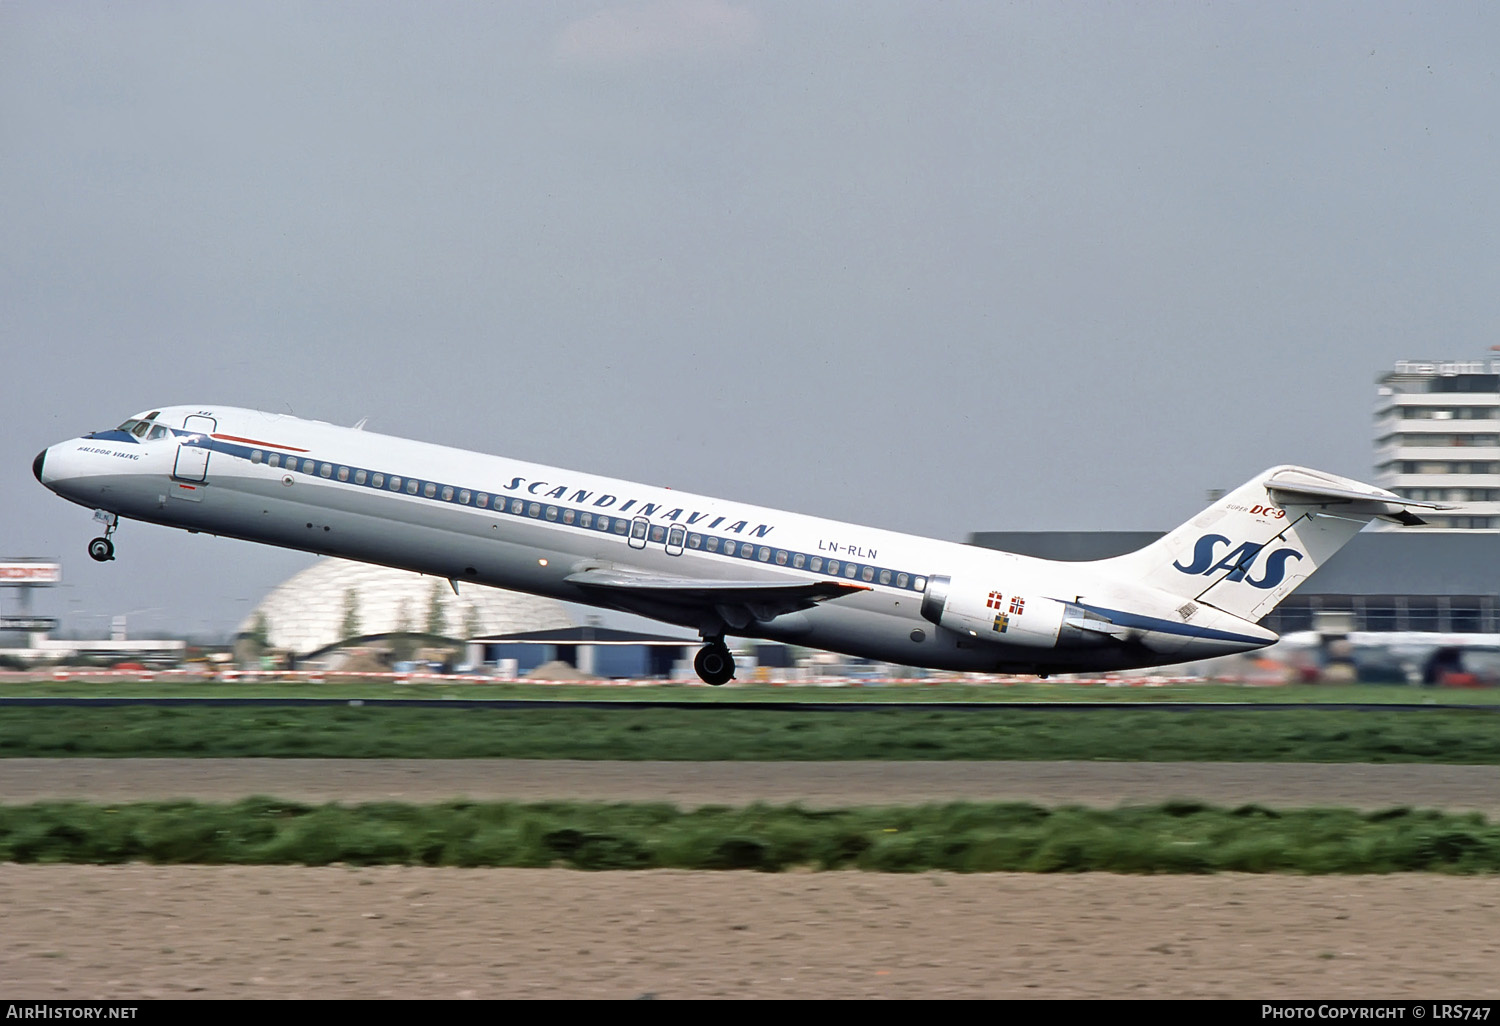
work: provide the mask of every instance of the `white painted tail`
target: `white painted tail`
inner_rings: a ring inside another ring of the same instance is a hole
[[[1255,622],[1266,615],[1371,520],[1379,516],[1405,524],[1423,523],[1407,507],[1442,508],[1428,503],[1410,502],[1392,493],[1356,481],[1295,466],[1280,466],[1269,470],[1231,492],[1196,517],[1144,549],[1096,564],[1114,573]]]

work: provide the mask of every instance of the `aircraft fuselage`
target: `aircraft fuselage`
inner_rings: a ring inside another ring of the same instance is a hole
[[[1044,673],[1127,668],[1183,661],[1261,647],[1277,637],[1250,620],[1209,606],[1184,606],[1184,590],[1144,582],[1107,563],[1060,563],[846,523],[281,415],[227,407],[171,407],[138,416],[120,428],[58,443],[39,455],[33,468],[43,485],[77,504],[133,520],[396,567],[434,576],[633,612],[699,631],[705,638],[729,635],[770,639],[901,664],[960,671]]]

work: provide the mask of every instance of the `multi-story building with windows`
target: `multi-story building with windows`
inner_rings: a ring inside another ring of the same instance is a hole
[[[1395,369],[1379,378],[1375,421],[1376,483],[1409,499],[1461,504],[1455,509],[1423,516],[1432,527],[1500,530],[1500,357],[1474,361],[1397,361]]]

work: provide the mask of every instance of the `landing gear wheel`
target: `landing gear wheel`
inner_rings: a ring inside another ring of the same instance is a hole
[[[694,669],[704,682],[712,686],[719,686],[725,684],[734,677],[735,665],[732,655],[726,646],[720,642],[710,642],[697,653],[694,660]]]
[[[92,539],[88,546],[89,555],[95,560],[101,562],[111,561],[114,557],[114,547],[112,541],[106,537]]]

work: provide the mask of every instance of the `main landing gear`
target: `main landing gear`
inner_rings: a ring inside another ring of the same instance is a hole
[[[111,537],[118,525],[118,515],[100,510],[95,510],[95,518],[106,525],[105,534],[90,541],[88,547],[89,556],[99,562],[106,562],[114,559],[114,547]]]
[[[720,686],[734,678],[735,666],[733,657],[721,636],[707,639],[707,643],[696,655],[694,661],[694,669],[703,681],[712,686]]]

